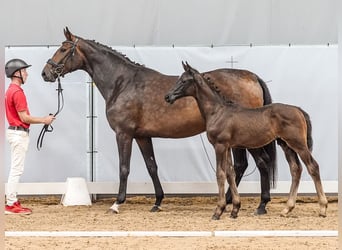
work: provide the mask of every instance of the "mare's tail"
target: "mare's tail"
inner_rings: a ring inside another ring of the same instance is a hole
[[[265,145],[263,148],[268,155],[269,157],[267,164],[268,162],[268,168],[269,176],[271,187],[275,187],[276,180],[277,174],[277,167],[276,148],[276,142],[274,141],[269,144]],[[257,77],[259,83],[263,91],[263,93],[264,105],[271,104],[272,100],[270,92],[265,82],[259,77]]]
[[[258,76],[257,75],[257,79],[260,85],[263,90],[263,93],[264,105],[271,104],[272,102],[272,100],[270,92],[265,82]]]
[[[312,127],[310,118],[309,114],[305,112],[305,111],[300,108],[299,109],[303,114],[306,121],[307,127],[307,145],[310,151],[312,151],[313,146],[312,131]]]

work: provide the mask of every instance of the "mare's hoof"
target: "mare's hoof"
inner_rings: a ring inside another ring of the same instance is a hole
[[[118,214],[119,212],[119,205],[115,203],[109,208],[110,209],[106,212],[109,213]]]
[[[237,214],[233,213],[235,214],[232,213],[230,216],[230,218],[235,219],[238,217]]]
[[[319,217],[326,218],[326,214],[319,214]]]
[[[267,214],[267,210],[264,208],[257,208],[255,212],[254,211],[254,215],[262,215]]]
[[[109,208],[106,212],[106,214],[118,214],[119,212],[120,211],[116,211],[110,208],[110,210]]]
[[[220,218],[221,217],[215,214],[212,216],[212,220],[219,220]]]
[[[151,212],[158,212],[162,211],[162,208],[160,206],[154,205],[150,211]]]

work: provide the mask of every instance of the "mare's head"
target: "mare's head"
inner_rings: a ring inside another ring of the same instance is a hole
[[[185,71],[179,78],[175,84],[175,85],[168,93],[165,97],[165,101],[171,104],[178,99],[182,97],[189,96],[194,96],[195,94],[195,85],[196,81],[200,81],[201,77],[199,72],[195,69],[190,66],[186,61],[186,63],[182,62],[183,67]]]
[[[68,73],[82,68],[83,64],[83,60],[82,55],[78,47],[79,38],[72,34],[67,27],[64,30],[64,34],[66,39],[53,55],[51,59],[48,60],[42,72],[42,76],[45,81],[54,82],[59,76],[63,76]]]

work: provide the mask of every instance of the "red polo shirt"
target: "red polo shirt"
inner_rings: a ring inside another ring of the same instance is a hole
[[[26,99],[26,97],[23,90],[19,85],[13,84],[11,83],[8,88],[5,95],[5,101],[6,115],[8,122],[10,126],[20,126],[25,128],[29,128],[30,124],[25,123],[21,121],[18,112],[26,110],[29,115],[29,111]]]

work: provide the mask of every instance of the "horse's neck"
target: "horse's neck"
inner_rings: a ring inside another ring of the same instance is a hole
[[[195,97],[197,101],[200,111],[203,117],[207,120],[209,115],[215,113],[215,110],[222,106],[222,100],[218,97],[217,93],[214,93],[209,86],[205,83],[201,83],[201,84],[197,83],[196,86],[196,92]]]
[[[85,69],[84,69],[92,78],[104,99],[106,100],[113,99],[113,95],[120,93],[120,88],[123,88],[122,83],[122,79],[125,78],[134,77],[136,71],[132,65],[125,63],[124,58],[120,55],[114,55],[115,52],[109,53],[103,49],[97,48],[93,45],[88,45],[92,51],[89,53],[84,53],[87,61]]]

